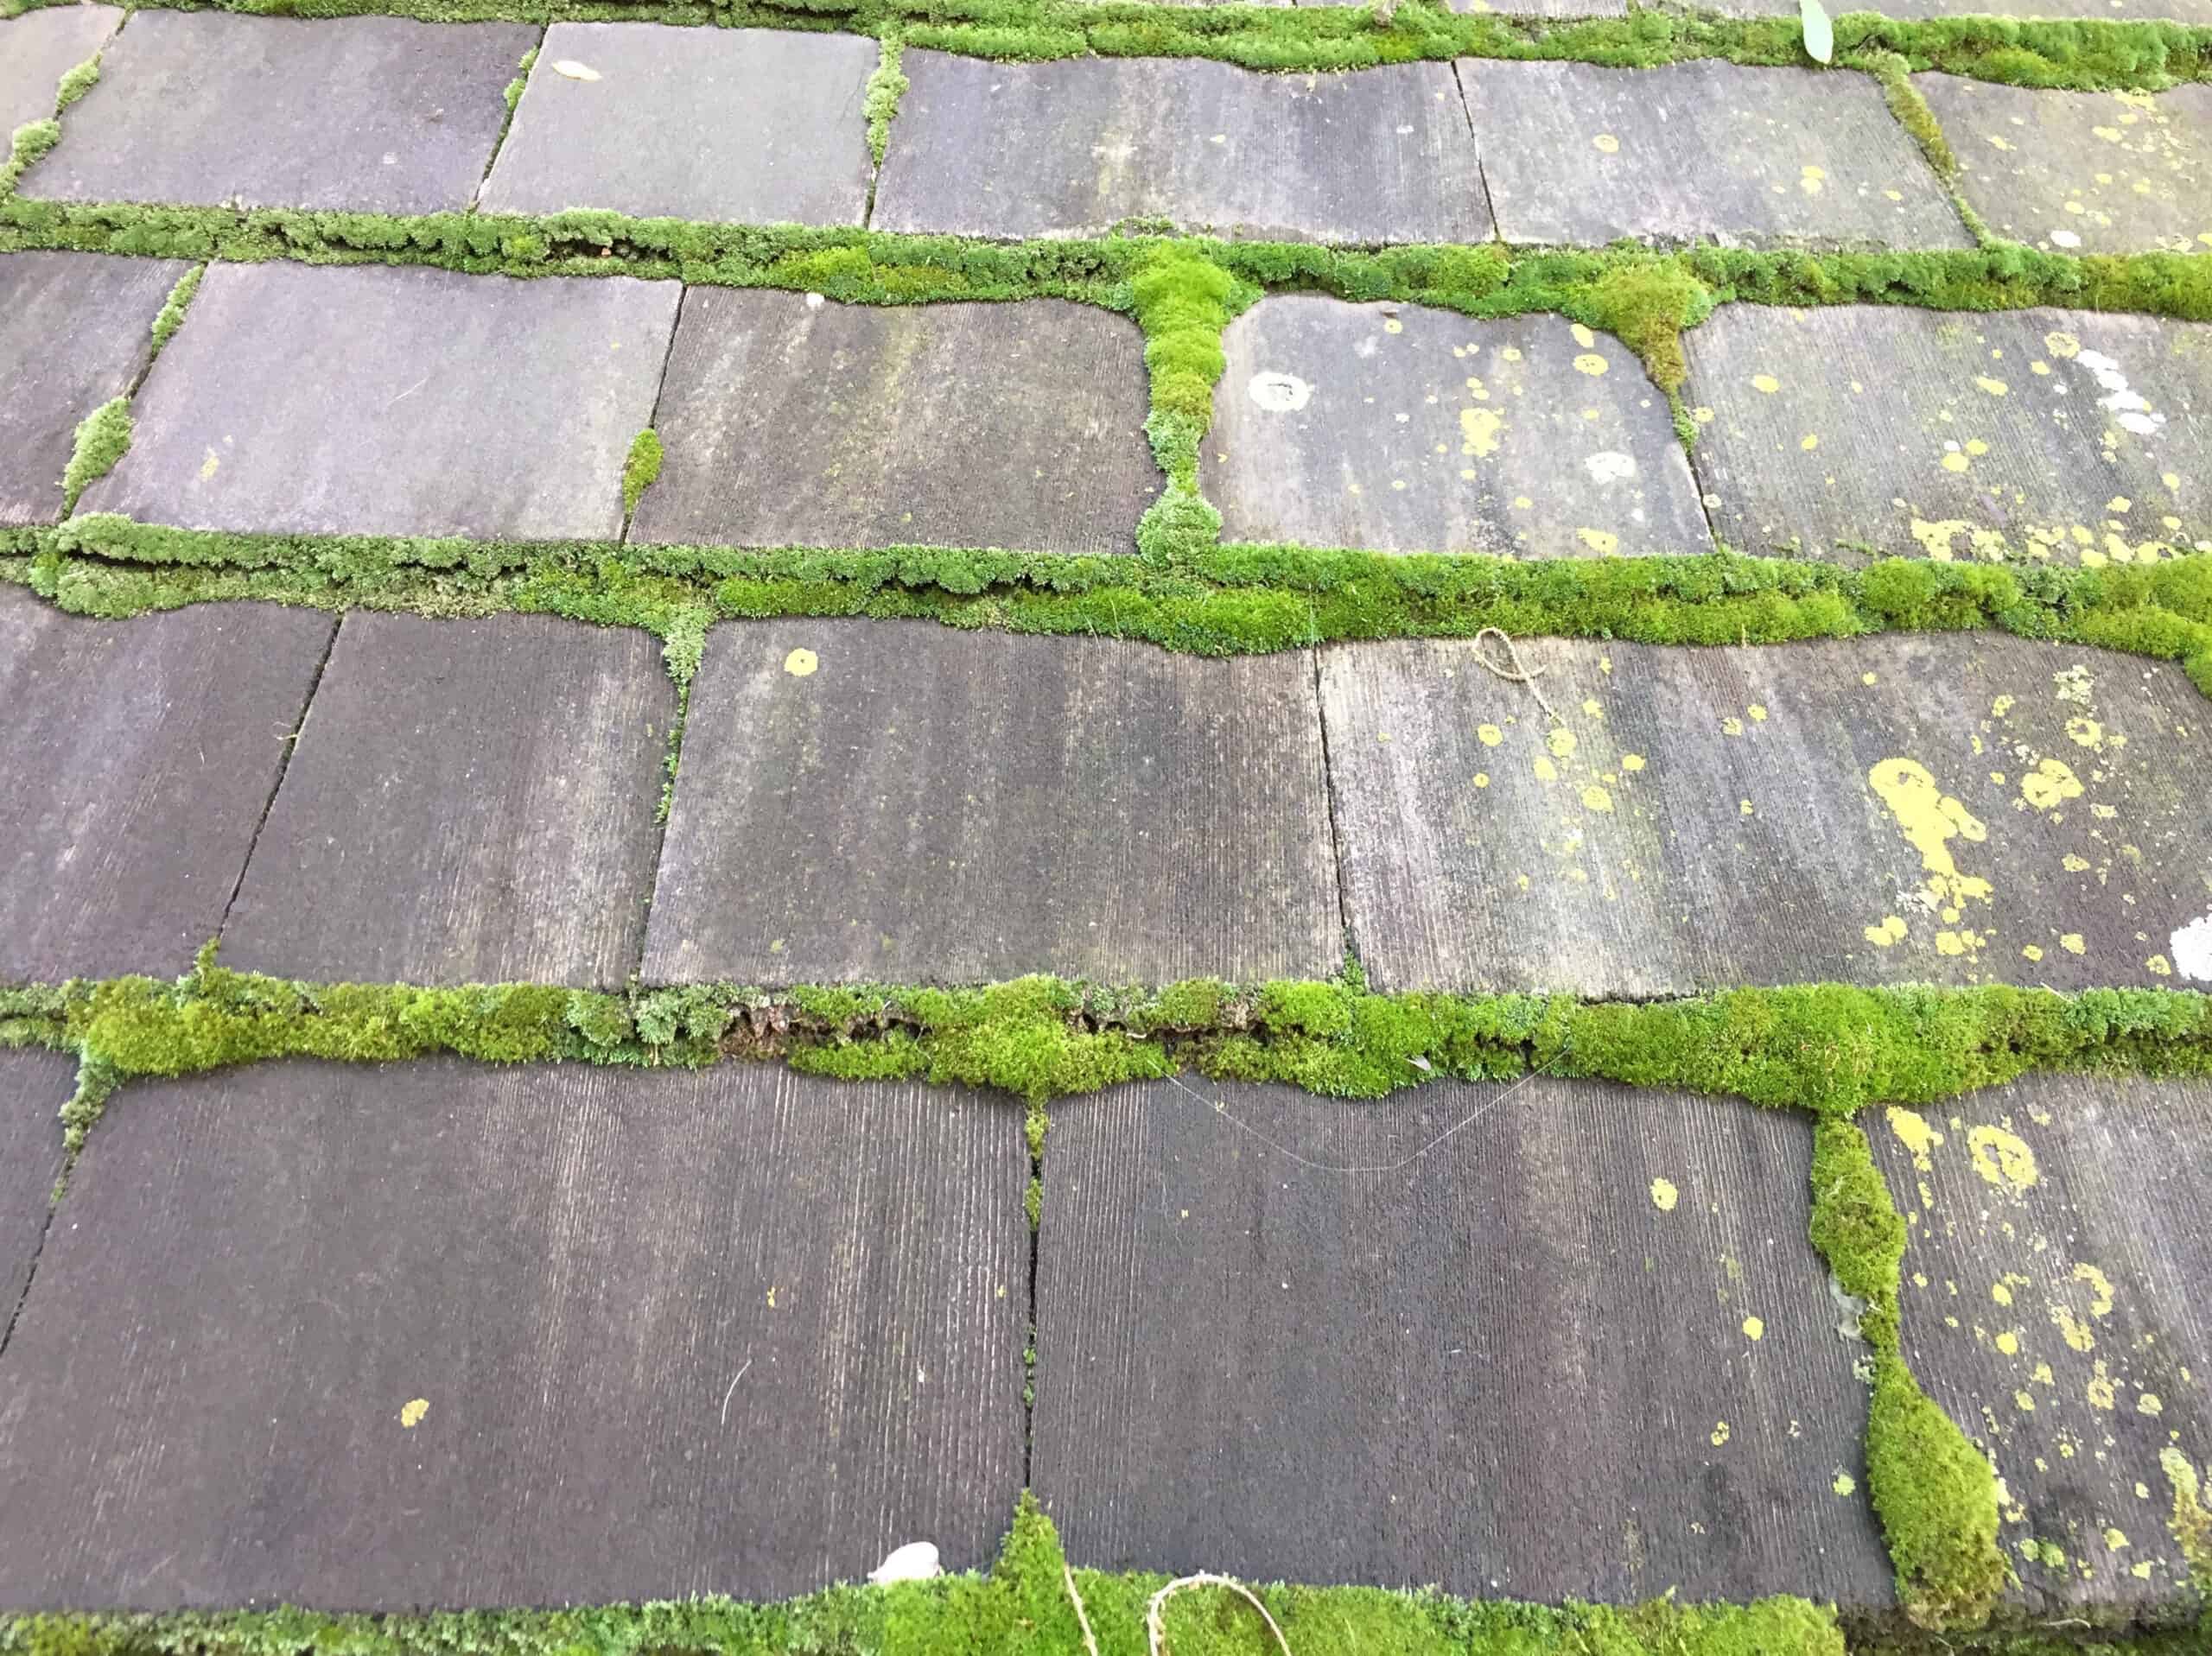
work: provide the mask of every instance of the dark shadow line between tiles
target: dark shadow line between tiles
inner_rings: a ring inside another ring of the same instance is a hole
[[[33,1251],[22,1290],[10,1312],[4,1327],[0,1327],[0,1361],[3,1359],[32,1290],[55,1216],[59,1210],[60,1185],[57,1180],[56,1198],[49,1201],[40,1237]]]
[[[688,726],[690,699],[698,670],[703,667],[705,634],[711,634],[715,619],[710,611],[702,644],[700,662],[694,668],[692,680],[677,687],[677,701],[662,769],[666,809],[657,808],[653,825],[655,838],[652,876],[645,891],[637,949],[628,980],[633,984],[641,981],[649,941],[650,923],[663,867],[669,822],[672,817],[683,740]],[[646,428],[657,430],[673,349],[690,289],[688,284],[679,287],[679,295]],[[619,543],[627,547],[635,514],[626,512]]]
[[[1485,212],[1491,223],[1491,243],[1504,245],[1502,226],[1499,221],[1482,155],[1482,136],[1473,119],[1471,105],[1460,60],[1454,58],[1451,66],[1453,81],[1473,148],[1478,182],[1483,195]]]
[[[282,750],[276,775],[259,815],[217,929],[216,940],[219,944],[226,931],[251,861],[305,732],[310,712],[346,619],[346,612],[334,618],[291,733],[280,739]]]
[[[1028,1227],[1027,1357],[1024,1365],[1022,1440],[1020,1488],[1025,1491],[1033,1490],[1037,1399],[1040,1306],[1039,1291],[1042,1225],[1044,1221],[1044,1175],[1046,1152],[1049,1150],[1049,1126],[1046,1141],[1030,1162],[1030,1176],[1039,1194],[1037,1221]]]
[[[1350,913],[1348,884],[1345,874],[1346,845],[1338,818],[1336,780],[1331,752],[1322,677],[1322,644],[1310,645],[1315,698],[1314,711],[1320,739],[1323,788],[1332,850],[1332,872],[1338,910],[1340,948],[1345,955],[1357,957],[1357,949]]]
[[[550,21],[541,25],[538,40],[527,56],[532,67],[524,73],[524,93],[518,96],[513,107],[507,110],[465,211],[471,215],[480,212],[482,195],[497,161],[511,135],[530,80],[534,79],[537,59],[542,53],[551,26]]]

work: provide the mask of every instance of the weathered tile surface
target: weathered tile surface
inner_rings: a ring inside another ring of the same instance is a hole
[[[1563,992],[1598,998],[1672,994],[1745,983],[2011,982],[2060,988],[2212,983],[2212,827],[2200,804],[2212,746],[2203,700],[2177,668],[2114,654],[1984,635],[1927,635],[1706,650],[1558,641],[1522,646],[1562,726],[1550,728],[1529,691],[1484,671],[1470,642],[1414,642],[1332,647],[1322,657],[1322,695],[1352,941],[1377,987]]]
[[[878,45],[870,36],[619,23],[555,23],[549,32],[481,199],[486,211],[541,213],[584,207],[697,220],[857,225],[865,219],[872,168],[862,103],[866,81],[880,60]],[[560,69],[563,64],[592,71],[588,79]]]
[[[1166,220],[1179,230],[1340,243],[1485,241],[1491,228],[1464,108],[1449,66],[1426,62],[1316,76],[1265,74],[1208,60],[1083,58],[1031,66],[910,50],[903,63],[912,85],[901,102],[871,222],[879,230],[955,232],[1001,238],[1103,234],[1128,219]]]
[[[1887,17],[1903,20],[1975,16],[2030,19],[2152,22],[2168,21],[2202,25],[2212,22],[2212,0],[1883,0],[1876,10]],[[1800,15],[1797,0],[1714,0],[1700,8],[1729,16]]]
[[[791,293],[700,288],[687,294],[655,420],[667,454],[659,481],[644,496],[630,535],[634,542],[846,547],[928,544],[1093,553],[1134,550],[1135,525],[1160,481],[1142,428],[1147,406],[1141,333],[1127,319],[1065,301],[876,308],[829,303]]]
[[[187,265],[175,261],[104,257],[90,254],[35,251],[0,255],[0,378],[8,389],[0,400],[0,524],[41,523],[59,519],[65,504],[61,479],[73,450],[76,427],[100,404],[127,392],[151,355],[150,324]]]
[[[1626,0],[1447,0],[1451,10],[1465,13],[1494,13],[1511,16],[1529,16],[1551,18],[1617,17],[1627,15]]]
[[[138,424],[131,451],[79,505],[186,527],[244,531],[474,536],[511,539],[613,538],[622,527],[621,471],[634,435],[648,423],[680,295],[677,284],[616,277],[518,280],[416,267],[319,267],[276,263],[211,267],[187,322],[165,351],[133,405]]]
[[[1806,311],[1743,306],[1726,308],[1687,336],[1690,377],[1684,393],[1703,425],[1694,460],[1717,534],[1735,549],[1855,562],[1872,554],[2031,558],[2090,564],[2139,560],[2212,537],[2203,479],[2212,472],[2212,327],[2153,318],[2044,309],[1985,314],[1895,308],[1831,307]]]
[[[2079,1615],[2077,1605],[2195,1604],[2186,1563],[2168,1526],[2176,1493],[2167,1456],[2185,1456],[2202,1478],[2212,1448],[2212,1322],[2203,1299],[2212,1272],[2212,1087],[2041,1075],[1919,1114],[1893,1110],[1867,1124],[1910,1230],[1901,1324],[1906,1355],[1929,1393],[1988,1451],[2005,1487],[2003,1542],[2020,1579],[2017,1595],[2036,1615]]]
[[[1398,550],[1479,551],[1539,557],[1711,550],[1711,538],[1664,397],[1620,342],[1550,314],[1485,321],[1413,306],[1354,305],[1319,295],[1267,297],[1230,325],[1224,342],[1229,365],[1216,391],[1215,421],[1202,452],[1202,488],[1223,514],[1226,538]]]
[[[1436,1084],[1380,1102],[1349,1103],[1238,1083],[1144,1084],[1057,1107],[1043,1176],[1033,1482],[1075,1562],[1106,1568],[1223,1570],[1250,1579],[1373,1583],[1528,1599],[1738,1598],[1784,1590],[1863,1605],[1891,1601],[1890,1568],[1863,1497],[1836,1494],[1840,1477],[1861,1485],[1864,1395],[1806,1232],[1810,1132],[1803,1119],[1713,1100],[1539,1079],[1520,1089]]]
[[[205,605],[117,623],[66,617],[12,585],[0,593],[0,982],[143,973],[163,977],[186,970],[196,949],[215,936],[234,890],[335,623],[322,613],[252,605]]]
[[[1961,193],[1999,235],[2031,244],[2071,251],[2119,253],[2153,249],[2201,252],[2212,246],[2212,86],[2186,85],[2160,94],[2055,92],[2015,87],[1938,73],[1914,77],[1961,164]]]
[[[121,7],[73,5],[43,9],[0,23],[0,142],[4,142],[17,126],[53,117],[60,77],[102,49],[124,14]]]
[[[655,822],[677,699],[652,634],[536,616],[443,621],[356,611],[346,619],[251,863],[224,941],[226,964],[315,980],[436,983],[523,981],[616,988],[637,966],[660,833]]]
[[[988,1566],[1021,1484],[1027,1163],[1018,1110],[969,1094],[807,1080],[766,1065],[653,1072],[438,1061],[386,1068],[276,1063],[127,1092],[105,1117],[80,1162],[10,1350],[0,1449],[15,1494],[0,1509],[0,1604],[233,1607],[257,1602],[357,1608],[602,1602],[717,1593],[772,1599],[861,1577],[895,1545],[931,1538],[951,1570]]]
[[[1705,59],[1647,69],[1465,60],[1459,65],[1500,232],[1508,242],[1599,244],[1625,237],[1666,244],[1701,238],[1733,245],[1799,244],[1965,248],[1972,244],[1932,171],[1868,77],[1785,68],[1747,67]]]
[[[1044,971],[1122,982],[1328,975],[1342,952],[1311,657],[1297,653],[1212,661],[1115,641],[958,632],[925,623],[791,620],[716,627],[691,695],[680,772],[652,917],[645,974],[649,980],[977,982]]]
[[[4,1331],[18,1307],[47,1230],[52,1189],[63,1164],[63,1133],[58,1114],[74,1089],[75,1060],[67,1055],[39,1050],[0,1050],[0,1331]]]
[[[25,175],[21,193],[33,199],[209,204],[414,213],[467,208],[480,181],[506,115],[502,93],[539,30],[520,24],[433,24],[381,16],[300,19],[149,10],[137,15],[104,54],[101,81],[67,114],[67,141]]]

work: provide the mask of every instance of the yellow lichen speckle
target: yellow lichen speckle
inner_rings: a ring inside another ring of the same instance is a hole
[[[1676,1205],[1679,1196],[1678,1188],[1665,1177],[1656,1177],[1650,1183],[1649,1192],[1651,1202],[1661,1212],[1671,1212]]]
[[[1847,1472],[1838,1469],[1831,1485],[1832,1492],[1839,1497],[1848,1497],[1855,1493],[1857,1487],[1854,1478]]]
[[[2162,1412],[2162,1401],[2158,1395],[2146,1392],[2139,1396],[2137,1405],[2138,1412],[2145,1416],[2158,1416]]]
[[[1503,739],[1503,733],[1500,728],[1493,724],[1485,723],[1478,726],[1477,734],[1483,746],[1494,747],[1499,746]]]
[[[1745,1317],[1742,1323],[1742,1330],[1746,1338],[1757,1342],[1764,1337],[1764,1320],[1755,1315]]]
[[[1801,439],[1800,447],[1802,451],[1811,452],[1818,447],[1819,439],[1816,435],[1808,434]]]
[[[1977,376],[1975,379],[1976,385],[1985,392],[1994,397],[2005,397],[2009,389],[2005,382],[1988,377]]]
[[[1909,929],[1906,922],[1900,917],[1891,915],[1885,917],[1879,925],[1863,928],[1863,935],[1869,942],[1878,947],[1887,947],[1907,937]]]
[[[2164,977],[2172,975],[2172,966],[2164,955],[2155,955],[2145,960],[2145,968],[2156,975]]]
[[[2078,955],[2085,955],[2086,946],[2082,934],[2069,933],[2062,936],[2059,940],[2060,946],[2068,952]]]
[[[2044,952],[2040,946],[2033,944],[2023,945],[2021,952],[2023,957],[2032,963],[2039,962],[2043,960]]]
[[[1973,1127],[1967,1134],[1968,1150],[1976,1171],[1986,1183],[2020,1193],[2037,1183],[2039,1176],[2033,1150],[2020,1138],[2001,1127],[1984,1125]]]
[[[1602,153],[1610,155],[1618,152],[1621,143],[1616,136],[1609,133],[1600,133],[1592,138],[1593,146]]]
[[[1964,454],[1955,451],[1944,454],[1940,462],[1943,469],[1955,473],[1964,473],[1968,469],[1969,462]]]
[[[1760,374],[1753,377],[1751,382],[1754,388],[1763,393],[1771,395],[1779,391],[1780,382],[1770,375]]]
[[[2008,1356],[2017,1355],[2019,1350],[2019,1340],[2016,1331],[2006,1329],[1999,1332],[1994,1338],[1994,1344],[1999,1352]]]
[[[2046,349],[2051,356],[2063,359],[2070,359],[2078,356],[2082,348],[2079,339],[2069,333],[2055,332],[2046,334],[2044,340]]]
[[[1462,435],[1462,454],[1482,458],[1491,456],[1498,452],[1504,421],[1496,410],[1487,408],[1470,408],[1460,410],[1459,420]]]
[[[791,676],[803,677],[814,674],[818,665],[818,658],[815,651],[801,647],[791,650],[785,658],[784,670]]]
[[[1718,1421],[1709,1438],[1710,1443],[1716,1448],[1725,1445],[1729,1440],[1731,1433],[1729,1424],[1725,1420]]]
[[[1621,756],[1620,762],[1623,770],[1632,773],[1643,771],[1646,765],[1646,760],[1643,756],[1633,753],[1625,753]]]
[[[1956,910],[1969,898],[1990,901],[1993,889],[1987,880],[1960,872],[1948,846],[1955,838],[1978,844],[1986,838],[1986,828],[1957,798],[1943,794],[1928,769],[1910,758],[1897,758],[1879,762],[1869,770],[1868,785],[1889,809],[1904,834],[1922,858],[1928,894],[1940,910]]]
[[[1594,812],[1611,813],[1614,809],[1612,796],[1605,788],[1592,784],[1583,788],[1580,796],[1585,806]]]
[[[1554,727],[1548,733],[1547,745],[1553,756],[1563,759],[1569,758],[1576,752],[1577,739],[1572,731],[1562,726]]]
[[[1620,543],[1617,534],[1583,526],[1576,530],[1577,537],[1586,546],[1601,555],[1611,555],[1618,551]]]
[[[1559,772],[1549,757],[1540,755],[1534,759],[1533,771],[1537,779],[1547,783],[1557,780]]]
[[[1573,367],[1581,373],[1593,377],[1602,376],[1607,371],[1608,363],[1604,357],[1593,352],[1578,355],[1573,360]]]
[[[1595,335],[1590,328],[1583,324],[1577,322],[1571,324],[1570,332],[1576,344],[1586,351],[1595,346]]]
[[[2039,810],[2050,810],[2068,800],[2080,797],[2085,790],[2069,766],[2055,758],[2040,760],[2035,770],[2020,777],[2020,793],[2028,803]]]
[[[417,1398],[406,1402],[399,1412],[399,1421],[404,1429],[412,1430],[424,1418],[429,1405],[426,1399]]]
[[[1473,785],[1479,789],[1489,787],[1491,780],[1490,776],[1485,772],[1477,772],[1472,779]]]

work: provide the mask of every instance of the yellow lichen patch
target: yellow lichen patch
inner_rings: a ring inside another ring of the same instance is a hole
[[[2023,945],[2021,952],[2024,958],[2031,962],[2039,962],[2043,960],[2044,952],[2039,946],[2033,944]]]
[[[1754,1314],[1745,1317],[1742,1323],[1742,1331],[1747,1339],[1756,1342],[1763,1338],[1764,1331],[1763,1319]]]
[[[1572,731],[1562,726],[1554,727],[1548,733],[1547,745],[1554,758],[1564,759],[1571,757],[1577,749],[1577,739]]]
[[[1917,1171],[1924,1173],[1932,1171],[1932,1152],[1945,1144],[1945,1136],[1917,1112],[1900,1106],[1891,1106],[1885,1110],[1887,1122],[1893,1134],[1909,1152]]]
[[[1910,931],[1907,923],[1901,917],[1891,915],[1885,917],[1879,925],[1863,928],[1863,935],[1869,942],[1878,947],[1888,947],[1905,938]]]
[[[2107,1526],[2101,1533],[2108,1551],[2116,1551],[2126,1549],[2130,1544],[2125,1533],[2113,1526]]]
[[[2106,1362],[2101,1359],[2095,1361],[2094,1376],[2086,1383],[2085,1393],[2086,1399],[2094,1408],[2109,1412],[2115,1408],[2116,1400],[2115,1387],[2109,1376]]]
[[[1675,1208],[1679,1196],[1678,1188],[1665,1177],[1655,1177],[1649,1185],[1649,1196],[1654,1205],[1662,1212],[1671,1212]]]
[[[2129,498],[2123,496],[2117,496],[2107,503],[2107,512],[2117,515],[2124,515],[2133,510],[2133,503]]]
[[[2138,1412],[2145,1416],[2158,1416],[2162,1412],[2162,1400],[2157,1394],[2145,1392],[2139,1395],[2137,1403]]]
[[[1643,756],[1633,753],[1625,753],[1621,756],[1620,762],[1623,770],[1630,773],[1642,771],[1646,767],[1646,760]]]
[[[791,676],[803,677],[815,673],[818,665],[818,658],[815,651],[801,647],[790,651],[784,661],[784,670]]]
[[[1935,941],[1939,953],[1948,957],[1970,956],[1986,945],[1988,940],[1986,935],[1966,930],[1942,930],[1936,932]]]
[[[1394,316],[1384,319],[1382,325],[1386,333],[1395,335],[1403,332],[1403,323]]]
[[[1999,1332],[1994,1338],[1994,1345],[2000,1353],[2009,1356],[2017,1355],[2019,1350],[2019,1341],[2018,1332],[2008,1329]]]
[[[1725,1445],[1729,1440],[1731,1433],[1729,1424],[1725,1420],[1718,1421],[1709,1438],[1710,1443],[1716,1448]]]
[[[2090,1312],[2092,1317],[2100,1319],[2108,1316],[2115,1305],[2115,1293],[2112,1284],[2104,1272],[2094,1265],[2084,1262],[2075,1264],[2072,1272],[2073,1280],[2088,1284],[2091,1290]]]
[[[1497,453],[1504,424],[1503,418],[1496,410],[1487,408],[1470,408],[1460,410],[1459,420],[1462,435],[1462,454],[1485,459]]]
[[[2033,1151],[2023,1139],[2002,1127],[1981,1124],[1968,1130],[1967,1146],[1974,1168],[1986,1183],[2021,1194],[2038,1183],[2039,1174]]]
[[[2050,355],[2063,359],[2069,359],[2078,356],[2082,348],[2078,338],[2069,333],[2054,332],[2045,335],[2044,343]]]
[[[2069,720],[2066,727],[2068,736],[2077,745],[2086,747],[2095,748],[2101,744],[2103,737],[2103,728],[2100,721],[2086,716],[2078,715]]]
[[[1592,784],[1583,788],[1580,799],[1586,807],[1594,812],[1611,813],[1614,809],[1612,796],[1605,788]]]
[[[2041,759],[2034,770],[2020,778],[2020,793],[2029,804],[2039,810],[2048,811],[2069,800],[2080,797],[2085,790],[2069,766],[2056,758]]]
[[[2067,1345],[2075,1352],[2086,1354],[2095,1348],[2094,1334],[2088,1324],[2075,1315],[2070,1308],[2053,1302],[2048,1308],[2051,1322],[2059,1330]]]
[[[1575,356],[1573,365],[1576,371],[1592,377],[1602,376],[1607,371],[1608,363],[1603,356],[1592,352]]]
[[[1964,454],[1955,451],[1944,454],[1940,463],[1943,469],[1955,473],[1964,473],[1969,468],[1969,461]]]
[[[1494,724],[1485,723],[1478,726],[1477,734],[1484,746],[1494,747],[1499,746],[1503,739],[1503,733],[1500,728]]]
[[[2062,936],[2059,940],[2060,946],[2068,952],[2078,955],[2084,955],[2086,947],[2082,934],[2069,933]]]
[[[1868,785],[1889,809],[1908,841],[1921,855],[1927,894],[1939,911],[1956,911],[1971,898],[1989,902],[1993,889],[1987,880],[1960,872],[1949,846],[1955,838],[1978,844],[1986,839],[1986,828],[1957,798],[1943,794],[1928,769],[1911,758],[1897,758],[1878,762],[1869,771]]]
[[[1487,788],[1490,784],[1491,779],[1487,772],[1477,772],[1472,779],[1473,785],[1479,789]]]
[[[1620,142],[1616,136],[1609,133],[1600,133],[1592,138],[1593,146],[1601,152],[1609,155],[1618,153],[1620,148]]]
[[[1810,452],[1817,448],[1819,440],[1816,435],[1808,434],[1801,438],[1800,446],[1802,451]]]
[[[429,1405],[427,1399],[416,1398],[405,1403],[399,1412],[399,1421],[404,1429],[412,1430],[424,1418]]]
[[[2154,955],[2145,959],[2145,968],[2155,975],[2166,977],[2172,975],[2172,966],[2164,955]]]
[[[1780,382],[1771,375],[1759,374],[1753,377],[1751,382],[1755,389],[1765,394],[1772,395],[1779,391]]]
[[[1855,1493],[1857,1487],[1854,1478],[1847,1471],[1838,1468],[1835,1473],[1831,1486],[1833,1493],[1839,1497],[1847,1497]]]
[[[1695,424],[1703,425],[1711,423],[1716,416],[1716,411],[1709,406],[1699,405],[1691,409],[1691,416]]]
[[[2006,395],[2009,388],[2006,382],[1986,376],[1977,376],[1974,382],[1978,387],[1989,395],[2000,397]]]
[[[1600,555],[1611,555],[1618,550],[1619,540],[1616,534],[1588,527],[1580,527],[1576,530],[1577,536],[1584,544]]]
[[[1808,195],[1818,195],[1821,191],[1827,175],[1823,168],[1815,165],[1808,164],[1802,167],[1799,182],[1801,189]]]
[[[1548,757],[1539,755],[1534,760],[1533,771],[1537,779],[1548,783],[1557,780],[1559,773],[1556,767]]]

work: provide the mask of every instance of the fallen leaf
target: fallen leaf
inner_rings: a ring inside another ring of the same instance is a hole
[[[1820,0],[1800,0],[1805,47],[1808,54],[1815,60],[1825,65],[1832,61],[1833,55],[1833,32],[1831,22]]]

